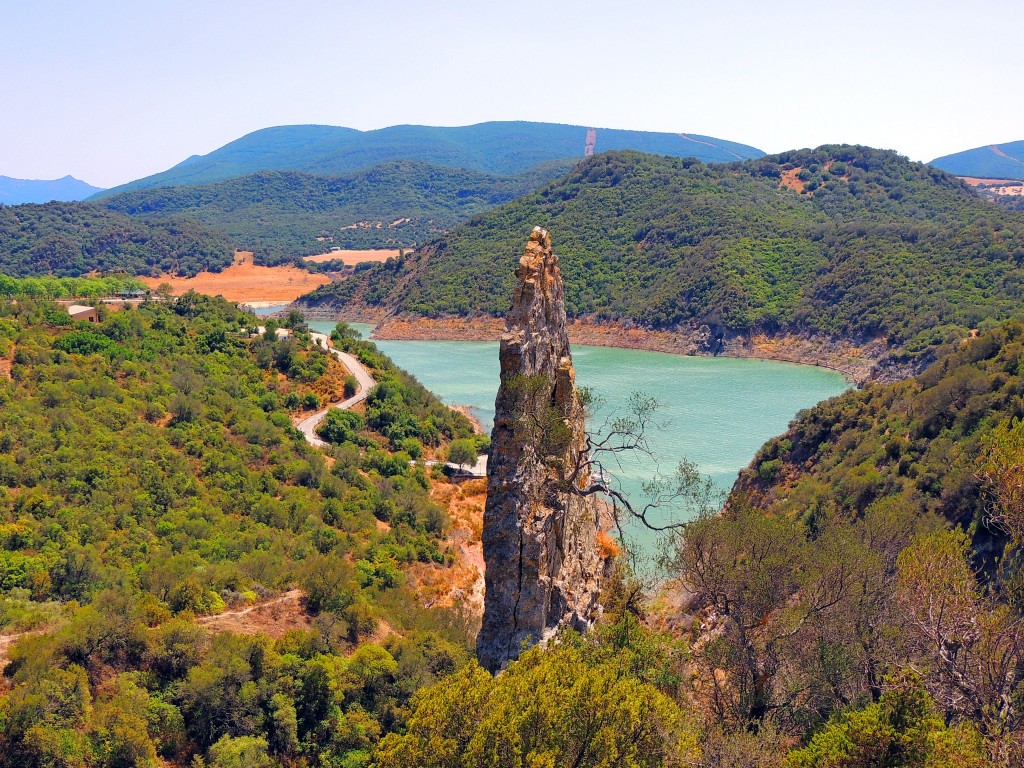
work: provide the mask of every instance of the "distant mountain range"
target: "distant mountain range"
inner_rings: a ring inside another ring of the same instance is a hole
[[[183,217],[226,233],[238,249],[255,252],[258,264],[273,264],[292,261],[294,256],[323,253],[333,246],[344,248],[408,248],[436,237],[477,214],[529,192],[564,175],[576,165],[576,160],[552,161],[514,175],[496,175],[405,160],[387,162],[373,168],[346,175],[322,176],[296,171],[264,171],[210,184],[132,190],[107,197],[98,202],[105,208],[125,214],[152,218]]]
[[[1024,140],[1009,143],[988,145],[937,158],[930,163],[941,169],[959,176],[1000,179],[1024,179]]]
[[[96,199],[131,190],[170,186],[192,186],[212,183],[268,170],[297,171],[320,175],[339,175],[365,170],[389,161],[409,160],[489,174],[512,175],[547,162],[583,157],[598,151],[631,149],[648,153],[697,158],[704,162],[729,162],[763,157],[765,153],[753,147],[712,137],[675,133],[660,133],[517,121],[513,122],[490,122],[461,127],[397,126],[365,132],[343,127],[311,125],[273,127],[253,132],[204,156],[194,156],[161,173],[104,191]]]
[[[55,180],[29,180],[0,176],[0,205],[16,205],[26,203],[43,203],[51,201],[80,201],[103,190],[69,175]]]

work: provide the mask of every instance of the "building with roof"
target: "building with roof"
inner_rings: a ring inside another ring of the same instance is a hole
[[[97,323],[99,322],[98,312],[96,308],[90,306],[71,304],[66,307],[68,313],[73,320],[82,322]]]

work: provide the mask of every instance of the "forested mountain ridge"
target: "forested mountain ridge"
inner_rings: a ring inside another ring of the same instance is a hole
[[[679,156],[693,156],[709,162],[725,162],[764,155],[760,150],[741,144],[705,136],[610,129],[519,121],[481,123],[463,127],[440,127],[405,125],[364,132],[348,128],[316,125],[278,126],[253,132],[203,156],[194,156],[166,171],[100,193],[95,199],[130,190],[162,186],[206,184],[265,170],[291,170],[323,175],[347,174],[394,160],[410,160],[490,174],[511,175],[550,161],[583,157],[589,145],[591,151],[628,149]]]
[[[656,330],[708,326],[719,338],[756,331],[812,334],[866,340],[886,336],[891,347],[915,354],[982,324],[1014,315],[1024,294],[1024,215],[992,207],[953,176],[886,151],[854,146],[827,146],[728,165],[708,166],[695,161],[625,152],[604,154],[584,161],[566,177],[524,197],[479,216],[399,263],[379,266],[308,295],[303,306],[370,307],[413,316],[501,315],[511,288],[511,270],[499,265],[515,263],[517,243],[536,224],[551,231],[565,276],[567,309],[571,316],[631,323]]]
[[[526,193],[564,174],[574,161],[554,161],[508,177],[443,167],[410,160],[396,160],[356,173],[340,176],[319,176],[297,171],[267,171],[200,186],[151,188],[120,193],[100,201],[105,208],[129,215],[156,218],[174,216],[192,220],[225,233],[239,250],[254,251],[257,263],[270,264],[293,260],[294,256],[324,253],[331,246],[346,248],[408,248],[438,236],[475,214]]]
[[[963,151],[934,159],[931,164],[956,175],[982,178],[1005,179],[1024,179],[1024,140],[999,144],[994,144]]]
[[[158,274],[168,272],[191,276],[203,270],[218,271],[232,263],[232,247],[224,235],[194,222],[182,219],[152,220],[130,217],[92,204],[54,202],[0,207],[0,273],[16,276],[38,276],[79,277],[91,272],[123,271],[133,275]]]
[[[49,180],[36,180],[18,179],[0,175],[0,205],[14,205],[26,203],[43,203],[51,201],[78,201],[103,191],[101,188],[90,185],[69,175],[59,179]]]

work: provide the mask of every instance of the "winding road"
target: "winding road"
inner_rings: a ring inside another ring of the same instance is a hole
[[[310,332],[312,340],[340,360],[356,379],[358,387],[356,394],[349,398],[320,410],[299,422],[295,425],[303,434],[310,444],[319,447],[324,447],[329,444],[316,435],[316,428],[326,417],[331,408],[346,410],[365,400],[376,382],[359,360],[352,355],[333,348],[327,335],[319,332]],[[441,464],[454,470],[460,475],[470,477],[487,477],[487,455],[479,456],[475,466],[461,465],[450,462],[424,461],[425,466]],[[288,329],[277,329],[277,334],[282,337],[288,335]],[[260,334],[265,333],[265,328],[261,326],[257,329]]]
[[[331,347],[328,336],[317,332],[311,332],[310,335],[314,342],[326,349],[340,361],[351,373],[355,377],[358,387],[356,394],[349,398],[319,411],[299,422],[296,426],[304,435],[310,444],[321,447],[328,444],[316,435],[316,428],[326,417],[328,412],[333,408],[346,410],[365,400],[369,393],[376,383],[368,371],[354,356]]]

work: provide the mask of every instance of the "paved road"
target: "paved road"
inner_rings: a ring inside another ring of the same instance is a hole
[[[318,344],[339,359],[357,380],[358,388],[356,395],[318,411],[295,425],[304,435],[307,441],[314,446],[322,447],[328,444],[316,435],[316,428],[326,417],[331,408],[346,410],[365,400],[370,390],[375,386],[376,382],[357,358],[330,346],[329,337],[324,333],[311,332],[310,337]],[[487,455],[478,457],[477,465],[471,466],[459,465],[448,462],[425,461],[425,465],[430,466],[434,464],[441,463],[463,476],[478,477],[487,477]],[[281,338],[288,334],[288,329],[278,329],[277,333]],[[265,330],[262,326],[257,330],[261,335]]]
[[[328,444],[316,435],[315,428],[326,418],[328,411],[332,408],[346,410],[363,401],[376,383],[365,367],[353,356],[331,347],[328,336],[322,333],[312,332],[310,335],[314,342],[325,348],[344,364],[356,379],[358,387],[357,392],[354,396],[315,413],[295,425],[305,436],[308,442],[316,446],[324,446]]]

